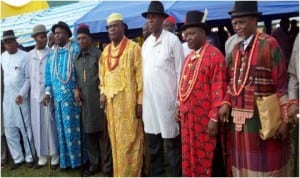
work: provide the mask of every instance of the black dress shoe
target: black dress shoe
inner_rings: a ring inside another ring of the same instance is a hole
[[[84,177],[89,177],[97,173],[97,170],[90,170],[88,169],[84,171],[83,174]]]
[[[51,169],[53,170],[57,169],[58,165],[59,164],[54,164],[56,165],[51,165]]]
[[[33,161],[31,162],[26,162],[26,166],[29,168],[32,168],[34,166],[34,162]]]
[[[13,170],[18,168],[23,165],[24,162],[20,162],[22,163],[14,163],[10,169],[11,170]]]
[[[113,174],[111,173],[103,173],[103,177],[113,177]]]
[[[34,168],[37,169],[39,169],[47,165],[42,165],[36,164]]]

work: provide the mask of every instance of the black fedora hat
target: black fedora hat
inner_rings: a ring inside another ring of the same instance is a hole
[[[230,14],[232,18],[236,17],[251,16],[259,16],[263,13],[259,12],[258,13],[257,2],[258,1],[235,1],[235,2],[234,6],[232,10],[228,12],[229,16]]]
[[[148,11],[143,13],[142,12],[142,16],[145,18],[147,18],[147,14],[158,14],[164,17],[165,18],[169,16],[169,15],[164,12],[164,8],[163,4],[159,1],[151,1],[150,6],[149,4]]]
[[[53,25],[51,31],[52,29],[53,34],[54,33],[56,28],[58,27],[62,28],[67,31],[69,39],[72,35],[72,33],[69,27],[65,22],[61,21],[60,20],[57,24]]]
[[[4,41],[5,40],[12,39],[16,39],[16,37],[13,30],[8,30],[3,32],[2,40]]]
[[[192,10],[194,11],[188,11],[186,16],[186,20],[183,26],[181,26],[181,30],[184,30],[190,27],[200,27],[204,29],[206,33],[208,30],[206,24],[201,21],[204,21],[205,21],[205,19],[203,20],[204,16],[204,13],[196,10]]]

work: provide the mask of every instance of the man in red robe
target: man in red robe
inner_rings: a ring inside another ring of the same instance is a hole
[[[187,13],[186,22],[181,29],[184,31],[189,48],[192,50],[185,60],[185,64],[181,76],[180,80],[178,98],[179,96],[179,105],[177,111],[177,119],[181,121],[182,149],[182,171],[184,177],[205,177],[215,175],[216,170],[213,164],[214,160],[218,134],[219,134],[218,125],[219,118],[218,109],[221,104],[225,92],[226,74],[226,66],[224,57],[220,51],[206,41],[206,33],[207,29],[205,23],[205,14],[199,11],[191,11]],[[223,164],[222,160],[221,162],[217,164]]]

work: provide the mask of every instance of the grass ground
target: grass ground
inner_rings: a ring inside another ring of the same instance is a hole
[[[1,169],[1,177],[49,177],[49,171],[48,166],[43,167],[39,169],[31,168],[29,168],[25,165],[24,164],[20,167],[16,169],[12,170],[10,170],[11,165],[11,161],[9,161],[9,163],[3,166],[5,167]],[[73,169],[64,170],[60,170],[60,168],[58,168],[54,170],[51,170],[51,177],[80,177],[82,176],[81,171],[82,173],[81,169],[77,169],[73,170]],[[98,173],[93,176],[95,177],[102,177],[102,173],[100,172],[98,172]]]

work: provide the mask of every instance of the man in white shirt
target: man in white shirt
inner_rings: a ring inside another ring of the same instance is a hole
[[[36,43],[35,48],[31,50],[28,54],[26,58],[27,63],[26,78],[25,83],[22,88],[22,94],[17,97],[18,103],[22,103],[24,93],[30,93],[31,120],[31,125],[33,134],[35,150],[38,158],[38,162],[35,168],[39,168],[46,165],[47,161],[47,156],[51,156],[51,162],[52,168],[56,168],[59,162],[58,152],[57,129],[54,117],[54,111],[53,102],[52,99],[48,107],[48,111],[43,105],[43,99],[45,91],[45,67],[47,60],[49,54],[51,50],[50,48],[46,47],[47,41],[47,31],[45,26],[41,24],[34,26],[32,36]]]
[[[3,118],[4,130],[9,150],[13,159],[14,163],[11,169],[17,168],[23,164],[25,159],[27,166],[32,168],[33,164],[33,152],[31,152],[30,146],[32,146],[32,136],[30,118],[30,110],[29,106],[28,93],[21,94],[21,89],[23,86],[25,81],[26,59],[26,52],[18,48],[18,44],[15,36],[13,30],[3,31],[3,40],[6,51],[1,55],[1,63],[3,71],[4,79],[4,85],[3,108]],[[22,94],[23,100],[22,104],[16,105],[16,97]],[[25,151],[25,155],[23,155],[22,146],[20,142],[20,132],[23,139],[23,144]],[[22,119],[21,113],[19,110],[20,108],[24,117]],[[28,143],[28,139],[30,143]]]
[[[171,176],[176,177],[181,176],[181,157],[180,146],[179,125],[176,121],[175,115],[178,83],[184,58],[182,46],[177,36],[163,29],[163,21],[168,15],[164,13],[164,8],[162,3],[158,1],[152,1],[150,4],[147,12],[142,13],[142,16],[146,18],[148,23],[151,34],[144,43],[142,47],[144,87],[143,96],[143,113],[144,129],[147,136],[148,137],[150,158],[150,176],[164,176],[164,159],[163,143],[165,140],[168,153],[168,159],[171,170]]]

